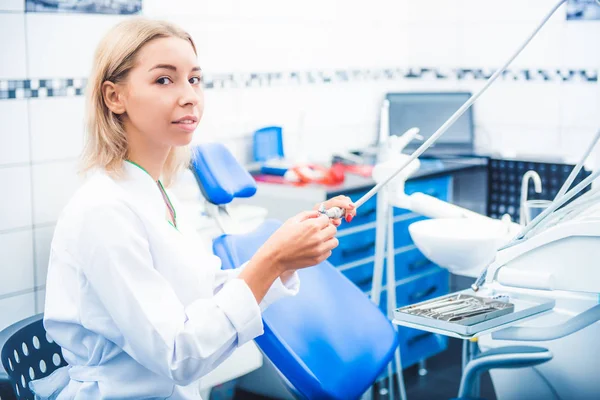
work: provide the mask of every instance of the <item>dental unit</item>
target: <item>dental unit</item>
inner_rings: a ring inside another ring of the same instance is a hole
[[[437,131],[409,156],[401,153],[404,143],[414,139],[419,132],[411,128],[402,137],[388,137],[388,154],[374,167],[373,176],[377,184],[354,204],[358,208],[378,192],[378,218],[383,221],[377,232],[372,296],[378,303],[387,244],[387,282],[393,282],[393,256],[390,252],[393,221],[389,207],[403,208],[433,219],[414,222],[409,229],[416,246],[431,261],[454,272],[477,278],[470,288],[450,295],[396,309],[394,289],[388,293],[388,310],[392,309],[395,324],[463,339],[478,339],[480,348],[496,348],[502,345],[535,342],[553,352],[553,360],[543,365],[519,371],[505,370],[491,372],[498,398],[592,399],[600,394],[600,382],[591,375],[600,368],[600,357],[589,356],[600,354],[600,291],[600,188],[593,188],[585,194],[580,194],[599,177],[600,171],[594,171],[580,183],[570,188],[600,138],[599,130],[553,200],[543,212],[522,226],[505,218],[497,220],[445,202],[422,193],[404,194],[404,183],[419,167],[419,157],[444,134],[508,67],[566,0],[559,0],[508,61],[489,78],[483,87],[452,115]],[[321,212],[332,218],[342,218],[343,210],[321,208]],[[385,123],[388,104],[384,101],[382,112],[382,130],[387,130]]]

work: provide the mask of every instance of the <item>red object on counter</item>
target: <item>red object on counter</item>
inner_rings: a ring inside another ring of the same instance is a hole
[[[372,165],[348,165],[342,164],[345,172],[353,173],[359,175],[366,177],[371,177],[374,166]]]
[[[283,184],[297,186],[303,186],[307,183],[289,181],[282,176],[263,174],[253,175],[254,180],[257,182],[273,183],[278,184]]]
[[[336,185],[341,183],[345,180],[344,171],[342,164],[334,164],[330,169],[319,165],[311,164],[307,165],[302,165],[291,168],[291,171],[295,173],[299,180],[304,183],[314,183],[328,185]]]
[[[300,165],[289,169],[297,176],[298,181],[289,180],[282,176],[263,174],[258,174],[253,176],[256,182],[262,182],[297,186],[303,186],[309,184],[320,184],[330,186],[338,185],[344,182],[346,173],[354,173],[366,177],[370,177],[374,166],[368,165],[348,165],[340,163],[335,163],[329,168],[313,164]]]

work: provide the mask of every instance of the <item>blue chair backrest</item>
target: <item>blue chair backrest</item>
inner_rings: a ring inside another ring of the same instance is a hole
[[[214,204],[227,204],[237,197],[252,197],[256,192],[256,183],[254,179],[237,161],[225,146],[220,143],[208,143],[194,147],[192,151],[191,169],[199,185],[200,189],[207,200]]]
[[[34,396],[28,387],[28,383],[35,379],[40,379],[49,375],[57,369],[67,365],[62,355],[61,349],[47,334],[43,325],[43,314],[39,314],[10,326],[3,331],[9,333],[1,350],[0,357],[4,368],[9,377],[13,389],[20,400],[33,400]]]
[[[398,343],[394,328],[384,314],[350,281],[327,261],[316,266],[298,271],[301,280],[299,292],[296,296],[282,299],[269,307],[263,314],[264,334],[256,339],[256,343],[292,386],[295,391],[308,399],[358,399],[378,377],[392,358]],[[213,241],[213,251],[223,261],[223,268],[236,268],[250,259],[257,250],[281,224],[277,221],[269,220],[253,232],[247,234],[223,235]]]

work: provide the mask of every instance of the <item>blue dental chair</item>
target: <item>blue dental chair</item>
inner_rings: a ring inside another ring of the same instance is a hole
[[[274,365],[291,392],[300,398],[313,399],[356,399],[361,397],[377,379],[392,359],[398,343],[395,329],[383,313],[352,283],[329,263],[325,261],[316,266],[298,271],[301,282],[301,290],[296,296],[283,299],[269,307],[263,314],[264,334],[255,339],[258,346]],[[251,197],[256,190],[256,184],[251,175],[240,165],[223,145],[214,143],[198,146],[193,152],[192,170],[206,199],[218,208],[215,217],[220,226],[227,227],[226,205],[237,197]],[[223,268],[236,268],[250,259],[258,249],[282,223],[274,220],[267,220],[257,229],[252,232],[243,234],[226,234],[213,241],[213,252],[222,259]]]

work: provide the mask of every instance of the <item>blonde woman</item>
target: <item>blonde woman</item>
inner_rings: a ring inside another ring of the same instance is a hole
[[[235,348],[263,333],[261,311],[279,297],[296,294],[300,285],[295,270],[314,265],[327,258],[337,245],[335,234],[339,220],[331,221],[314,211],[308,211],[287,220],[242,269],[234,271],[222,271],[218,257],[207,253],[170,192],[165,189],[189,162],[188,145],[203,113],[202,79],[194,43],[187,33],[169,23],[133,18],[116,26],[99,44],[88,84],[87,141],[83,159],[89,177],[61,213],[52,242],[47,284],[44,324],[50,336],[61,346],[68,365],[45,379],[32,382],[31,386],[39,398],[78,399],[200,399],[198,379],[221,363]],[[349,198],[339,197],[328,202],[327,206],[342,206],[350,216],[356,214]]]

